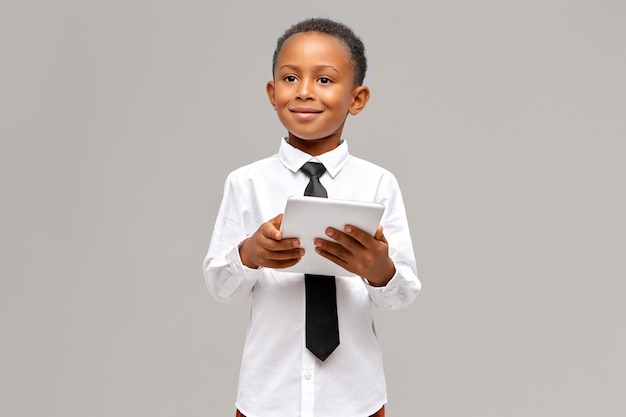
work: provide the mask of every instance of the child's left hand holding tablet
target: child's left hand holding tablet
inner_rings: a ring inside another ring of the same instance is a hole
[[[255,233],[245,240],[239,249],[240,256],[243,264],[250,268],[255,269],[261,267],[274,268],[278,269],[292,266],[299,262],[304,254],[304,249],[300,248],[300,243],[298,238],[288,238],[282,239],[282,234],[280,230],[283,215],[282,213],[262,224]]]
[[[383,233],[383,229],[380,224],[373,236],[358,228],[347,224],[343,231],[330,227],[326,229],[327,236],[331,237],[334,241],[318,238],[314,241],[317,253],[361,277],[366,279],[373,286],[385,286],[395,274],[395,266],[388,254],[388,243]]]

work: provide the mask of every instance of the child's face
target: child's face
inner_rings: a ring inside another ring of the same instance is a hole
[[[312,155],[318,155],[338,146],[347,114],[357,114],[365,105],[369,97],[369,91],[366,86],[354,86],[354,72],[349,52],[339,40],[329,35],[316,32],[296,34],[285,42],[278,56],[273,81],[268,82],[267,91],[271,103],[275,109],[281,122],[288,129],[290,142],[294,146]]]

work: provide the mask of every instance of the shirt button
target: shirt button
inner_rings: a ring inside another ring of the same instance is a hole
[[[306,380],[310,380],[312,376],[310,372],[306,372],[304,373],[304,377]]]

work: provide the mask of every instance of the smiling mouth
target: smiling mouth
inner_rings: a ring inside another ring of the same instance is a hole
[[[290,109],[290,111],[294,116],[297,120],[304,121],[309,121],[314,119],[323,112],[321,110],[306,108],[297,108],[295,109]]]
[[[293,113],[304,114],[317,114],[323,112],[320,110],[309,108],[297,108],[289,110]]]

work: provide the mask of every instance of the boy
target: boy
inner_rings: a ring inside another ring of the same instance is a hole
[[[347,115],[356,115],[366,106],[370,93],[363,81],[367,67],[363,43],[347,26],[329,19],[314,18],[305,20],[291,27],[279,38],[273,59],[273,78],[266,87],[270,102],[288,133],[281,141],[278,153],[233,171],[227,176],[223,197],[208,252],[203,265],[208,290],[218,301],[237,304],[252,296],[251,312],[240,372],[236,415],[250,417],[354,417],[383,416],[387,399],[382,359],[373,324],[372,304],[383,309],[400,308],[412,303],[422,287],[417,277],[413,250],[401,193],[395,177],[387,170],[350,155],[341,134]],[[333,302],[339,336],[325,354],[320,355],[310,346],[305,323],[319,316],[307,311],[314,290],[309,290],[309,276],[280,270],[299,262],[303,254],[298,239],[282,236],[280,230],[283,209],[288,196],[307,192],[311,184],[332,198],[379,202],[385,204],[385,212],[374,237],[348,224],[343,230],[326,229],[328,238],[315,240],[316,252],[355,273],[356,277],[313,277],[330,285],[334,293],[323,300]],[[307,166],[321,167],[318,173],[305,172]]]

